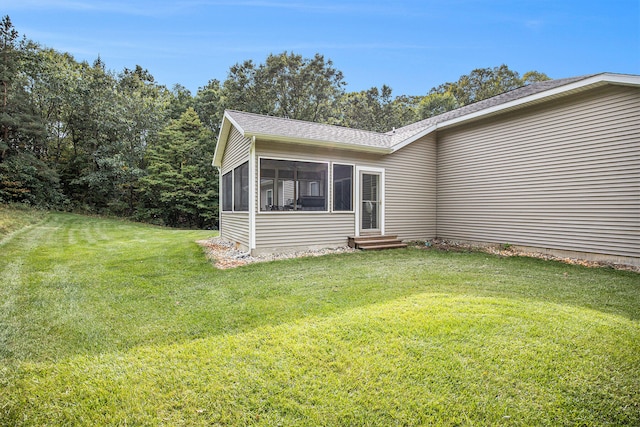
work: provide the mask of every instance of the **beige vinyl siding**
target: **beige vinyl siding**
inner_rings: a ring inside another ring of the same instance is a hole
[[[436,144],[434,135],[429,135],[405,147],[390,155],[385,156],[381,164],[386,169],[386,203],[385,234],[396,235],[402,240],[428,240],[434,238],[436,234]]]
[[[396,234],[403,240],[429,239],[435,237],[436,213],[435,207],[436,199],[435,180],[436,162],[434,137],[426,137],[390,155],[384,156],[360,152],[285,144],[269,141],[256,141],[256,180],[259,179],[259,157],[267,158],[349,164],[358,167],[385,168],[385,234]],[[334,247],[347,245],[347,237],[355,234],[356,222],[355,212],[257,212],[256,217],[256,252],[294,249],[302,246],[313,247]],[[330,185],[328,198],[331,204],[333,190]],[[255,206],[260,202],[256,198]],[[260,188],[257,181],[256,188]]]
[[[245,162],[249,159],[249,155],[251,144],[251,140],[242,136],[242,135],[236,128],[232,127],[230,131],[229,138],[225,150],[222,161],[221,173],[223,174],[229,171]]]
[[[219,228],[221,237],[240,244],[247,251],[250,246],[250,218],[248,212],[221,212]],[[222,160],[221,171],[220,176],[221,176],[247,161],[249,158],[251,144],[251,140],[242,136],[238,130],[232,127]]]
[[[498,118],[488,119],[462,127],[438,132],[437,163],[437,236],[445,239],[517,244],[525,246],[621,256],[640,257],[640,89],[617,86],[605,86],[565,100],[557,100]]]
[[[308,212],[293,213],[288,211],[281,213],[267,213],[256,215],[256,253],[283,252],[307,249],[343,247],[347,245],[347,237],[353,234],[354,227],[353,214],[337,213],[327,214]]]
[[[220,219],[221,224],[220,231],[220,236],[225,239],[240,244],[243,250],[249,251],[249,214],[246,212],[231,213],[223,212]]]

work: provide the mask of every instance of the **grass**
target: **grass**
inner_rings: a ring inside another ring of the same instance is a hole
[[[35,210],[19,205],[0,205],[0,244],[5,239],[11,236],[14,232],[19,231],[42,220],[46,214],[44,211]]]
[[[0,242],[0,425],[556,425],[640,425],[640,274],[609,269],[593,269],[528,258],[501,258],[482,253],[450,253],[412,249],[336,255],[256,264],[224,271],[214,269],[194,241],[209,236],[211,232],[176,230],[66,214],[51,214]]]

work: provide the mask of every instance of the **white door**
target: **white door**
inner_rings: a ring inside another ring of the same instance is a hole
[[[360,232],[365,233],[380,232],[381,228],[381,214],[382,210],[381,197],[381,173],[366,171],[361,171],[360,176],[360,186],[359,216]]]

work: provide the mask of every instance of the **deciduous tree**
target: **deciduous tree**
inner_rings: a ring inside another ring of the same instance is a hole
[[[269,55],[264,63],[257,66],[250,60],[231,67],[228,77],[223,86],[225,108],[311,121],[316,122],[327,122],[333,115],[338,101],[343,92],[344,83],[342,73],[334,68],[331,60],[326,60],[318,53],[312,58],[304,58],[300,55],[284,52],[277,55]]]
[[[423,119],[437,115],[472,103],[477,102],[538,81],[550,80],[546,74],[535,71],[529,71],[521,77],[519,73],[510,69],[506,64],[498,67],[473,69],[468,75],[463,75],[455,82],[447,82],[431,89],[427,95],[422,98],[417,109],[418,118]]]

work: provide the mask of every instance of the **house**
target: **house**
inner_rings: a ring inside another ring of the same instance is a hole
[[[640,76],[605,73],[536,83],[385,133],[380,133],[234,111],[225,111],[213,164],[220,169],[220,236],[235,242],[238,247],[254,254],[345,246],[348,236],[393,235],[402,241],[440,239],[480,243],[509,244],[542,251],[640,264]]]

